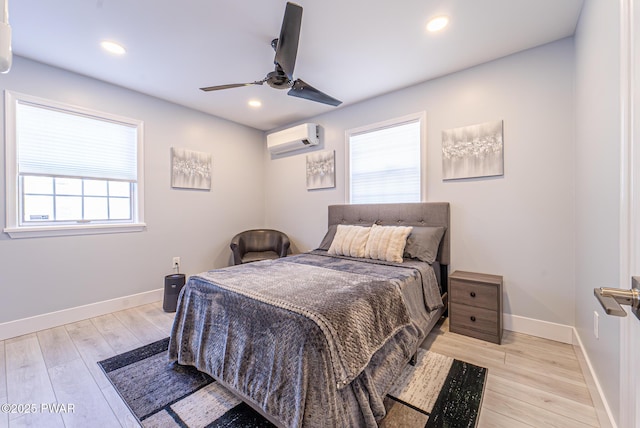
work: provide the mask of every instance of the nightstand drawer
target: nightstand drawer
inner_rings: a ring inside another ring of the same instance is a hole
[[[500,335],[499,315],[496,311],[454,303],[450,303],[450,331],[499,343],[501,334]]]
[[[498,309],[498,287],[479,283],[460,281],[452,278],[450,289],[451,302],[453,302],[488,309],[495,311]]]

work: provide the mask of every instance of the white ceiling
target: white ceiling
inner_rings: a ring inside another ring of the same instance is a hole
[[[336,108],[290,96],[265,84],[205,93],[199,87],[260,80],[273,69],[274,52],[270,45],[272,39],[278,37],[286,0],[61,0],[9,0],[9,21],[12,27],[14,54],[89,76],[263,130],[269,130],[329,111]],[[573,35],[584,0],[298,0],[304,9],[298,54],[294,76],[344,102],[338,108],[526,49]],[[436,34],[427,33],[424,28],[429,17],[447,14],[452,19],[446,30]],[[124,57],[116,57],[101,50],[99,42],[106,39],[118,41],[128,50]],[[246,103],[251,99],[262,100],[262,108],[251,108]]]

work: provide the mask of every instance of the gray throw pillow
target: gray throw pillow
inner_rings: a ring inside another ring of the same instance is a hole
[[[329,250],[330,247],[335,235],[337,229],[337,225],[331,225],[325,235],[318,248],[318,249],[325,250]]]
[[[445,227],[414,227],[411,233],[408,237],[404,252],[404,257],[418,259],[432,264],[436,259],[440,243],[445,231]]]

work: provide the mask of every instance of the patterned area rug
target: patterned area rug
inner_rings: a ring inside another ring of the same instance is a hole
[[[166,354],[169,339],[167,338],[116,356],[98,363],[132,412],[145,428],[158,427],[273,427],[273,425],[210,377],[192,367],[182,366],[168,362]],[[407,365],[385,401],[388,416],[380,423],[380,427],[475,427],[477,423],[487,369],[421,349],[415,366]]]

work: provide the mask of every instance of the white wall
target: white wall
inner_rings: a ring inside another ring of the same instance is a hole
[[[619,412],[619,318],[607,316],[593,295],[593,288],[606,286],[618,287],[620,256],[619,240],[620,190],[620,103],[619,2],[587,0],[584,5],[575,36],[576,52],[576,149],[575,153],[576,187],[576,261],[575,326],[590,359],[613,414],[617,419]],[[595,339],[593,332],[593,314],[595,310],[600,315],[599,339]]]
[[[145,219],[148,230],[138,233],[49,238],[11,239],[5,233],[0,233],[0,323],[162,288],[164,276],[171,273],[172,256],[180,256],[184,272],[191,274],[215,267],[227,266],[230,255],[228,244],[232,236],[240,230],[263,225],[264,211],[263,166],[263,133],[249,128],[102,82],[17,57],[9,74],[0,75],[0,89],[6,89],[142,120],[145,133]],[[212,191],[173,190],[170,185],[170,150],[172,146],[213,153]],[[4,149],[0,155],[0,224],[5,225],[5,206]]]
[[[505,282],[505,313],[572,326],[574,322],[574,227],[573,62],[574,54],[573,39],[569,38],[421,84],[311,119],[324,127],[324,149],[336,150],[337,186],[333,190],[307,191],[305,185],[305,153],[271,160],[266,153],[266,224],[289,234],[297,249],[302,251],[317,247],[326,229],[327,205],[345,202],[344,130],[426,110],[428,157],[427,197],[429,201],[447,201],[451,203],[452,227],[452,268],[503,275]],[[441,136],[442,130],[499,119],[504,120],[504,139],[505,177],[442,182]]]

